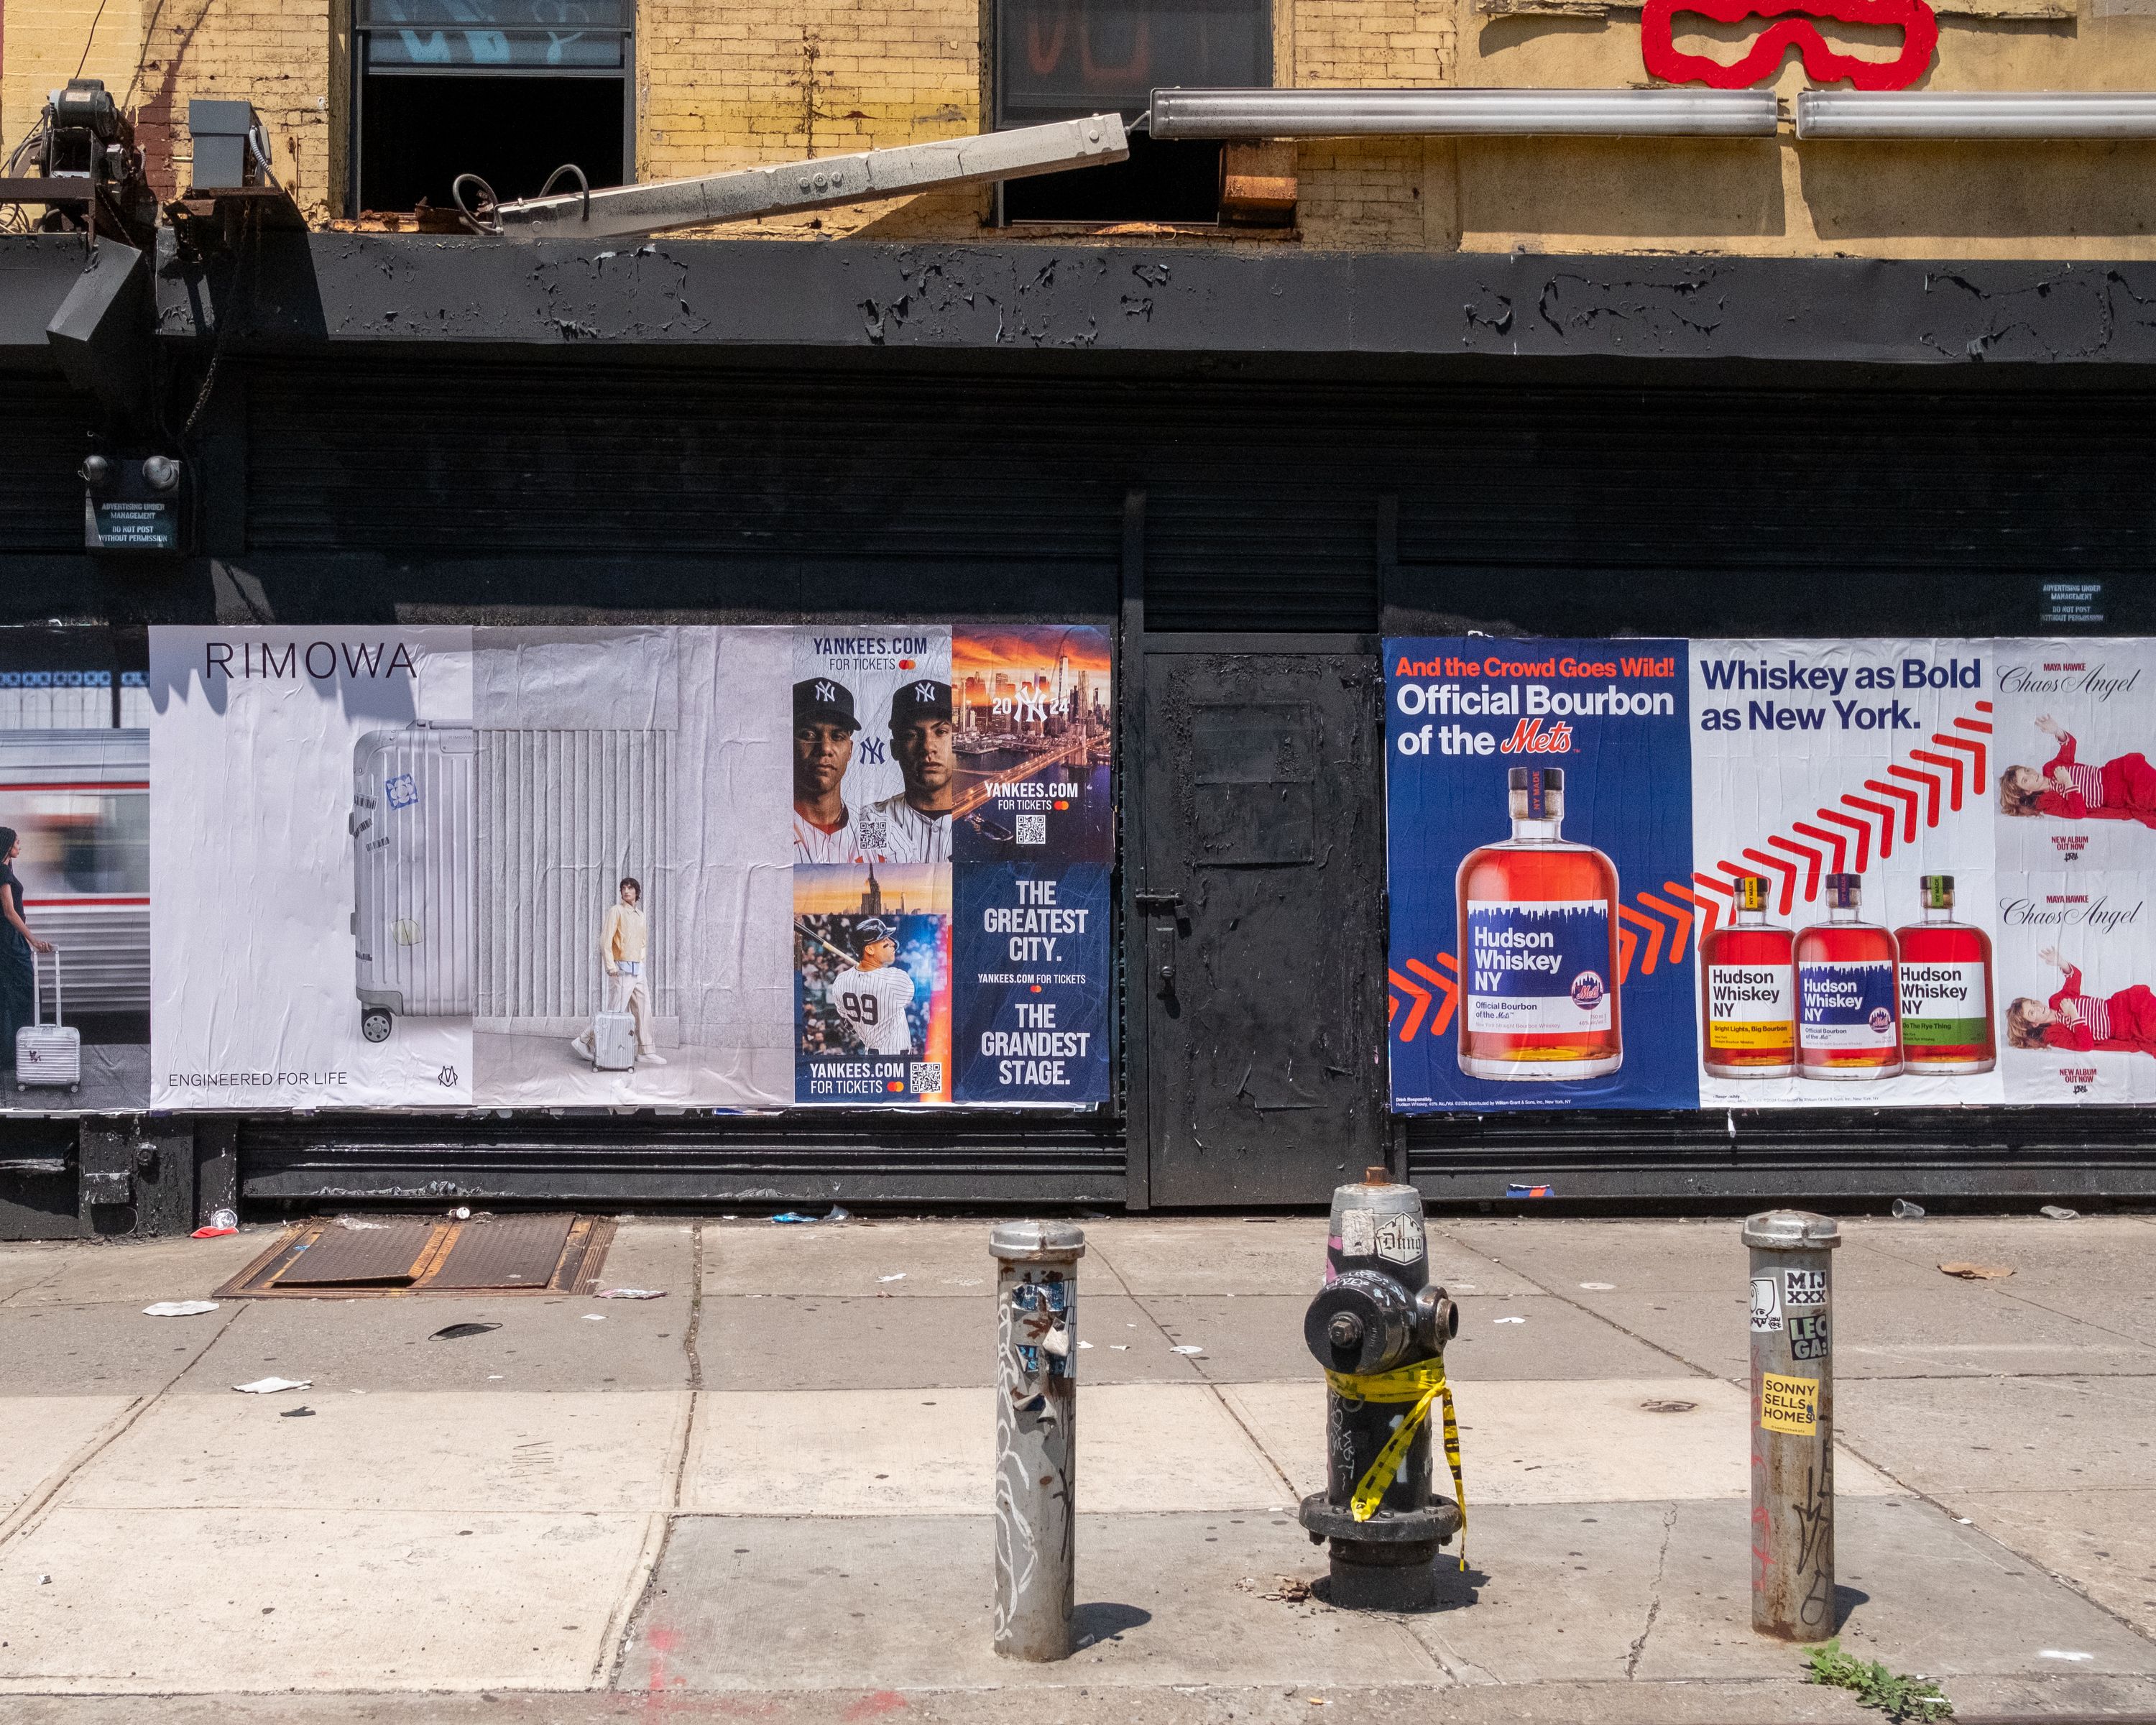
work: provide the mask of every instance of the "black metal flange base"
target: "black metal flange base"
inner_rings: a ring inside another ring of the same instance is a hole
[[[1330,1540],[1331,1602],[1336,1608],[1404,1611],[1430,1609],[1437,1603],[1435,1559],[1440,1546],[1457,1533],[1460,1518],[1456,1505],[1440,1502],[1424,1510],[1383,1512],[1363,1522],[1355,1520],[1351,1506],[1334,1504],[1321,1493],[1303,1499],[1298,1517],[1314,1542]]]

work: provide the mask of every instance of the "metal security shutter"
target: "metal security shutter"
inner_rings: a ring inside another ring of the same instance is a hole
[[[1568,1208],[1662,1199],[1693,1206],[1726,1197],[1748,1205],[1778,1198],[1810,1206],[1897,1198],[2146,1199],[2156,1191],[2146,1111],[2124,1108],[1786,1109],[1735,1112],[1445,1115],[1404,1122],[1410,1178],[1441,1202],[1484,1204],[1527,1197],[1524,1189],[1547,1184],[1548,1201]]]
[[[80,552],[83,546],[84,486],[77,474],[92,413],[83,398],[58,378],[0,373],[0,392],[7,403],[0,416],[0,552]]]
[[[937,1205],[1009,1201],[1120,1204],[1126,1193],[1125,1151],[1116,1133],[1083,1122],[1019,1124],[947,1112],[867,1118],[812,1114],[777,1120],[568,1115],[514,1119],[372,1116],[244,1120],[238,1137],[244,1194],[252,1201],[306,1204],[326,1196],[401,1202],[446,1199],[595,1204],[669,1202],[773,1204],[872,1201]]]

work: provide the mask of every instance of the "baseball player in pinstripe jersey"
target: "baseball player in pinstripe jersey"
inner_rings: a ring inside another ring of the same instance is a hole
[[[831,676],[817,676],[796,682],[793,692],[793,859],[796,864],[850,864],[864,860],[858,824],[843,797],[843,782],[854,753],[854,734],[860,729],[851,690]]]

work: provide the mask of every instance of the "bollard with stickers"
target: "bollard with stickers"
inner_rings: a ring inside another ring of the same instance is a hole
[[[1060,1661],[1073,1651],[1076,1385],[1076,1266],[1086,1249],[1083,1231],[1068,1222],[1016,1221],[993,1225],[989,1249],[998,1265],[998,1370],[994,1497],[995,1550],[994,1651],[1001,1656],[1035,1661]]]
[[[1753,1624],[1758,1633],[1796,1641],[1824,1641],[1835,1631],[1831,1339],[1831,1251],[1841,1243],[1833,1219],[1804,1211],[1779,1210],[1754,1214],[1743,1224],[1743,1241],[1750,1250],[1750,1302]]]
[[[1404,1610],[1428,1609],[1436,1602],[1436,1550],[1466,1526],[1457,1429],[1442,1358],[1445,1343],[1458,1332],[1458,1312],[1442,1286],[1431,1286],[1421,1196],[1412,1185],[1392,1183],[1381,1166],[1368,1169],[1363,1183],[1337,1188],[1332,1204],[1324,1285],[1306,1313],[1305,1338],[1328,1379],[1327,1489],[1303,1500],[1299,1517],[1314,1543],[1330,1539],[1331,1604],[1338,1608]],[[1453,1491],[1450,1502],[1433,1493],[1432,1435],[1441,1410],[1441,1435]]]

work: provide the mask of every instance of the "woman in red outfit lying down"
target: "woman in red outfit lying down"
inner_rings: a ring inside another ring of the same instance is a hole
[[[2156,768],[2139,752],[2119,756],[2097,768],[2076,761],[2076,739],[2048,715],[2036,720],[2036,727],[2056,740],[2058,750],[2041,770],[2025,766],[2010,766],[2000,777],[2001,809],[2006,814],[2021,816],[2046,815],[2067,819],[2133,819],[2156,828]]]
[[[2032,1050],[2052,1049],[2082,1052],[2098,1050],[2139,1052],[2156,1056],[2156,996],[2147,985],[2138,983],[2106,997],[2083,994],[2080,969],[2063,961],[2055,947],[2041,950],[2039,958],[2063,972],[2062,985],[2046,1005],[2027,996],[2013,1000],[2005,1014],[2008,1040],[2014,1048]]]

